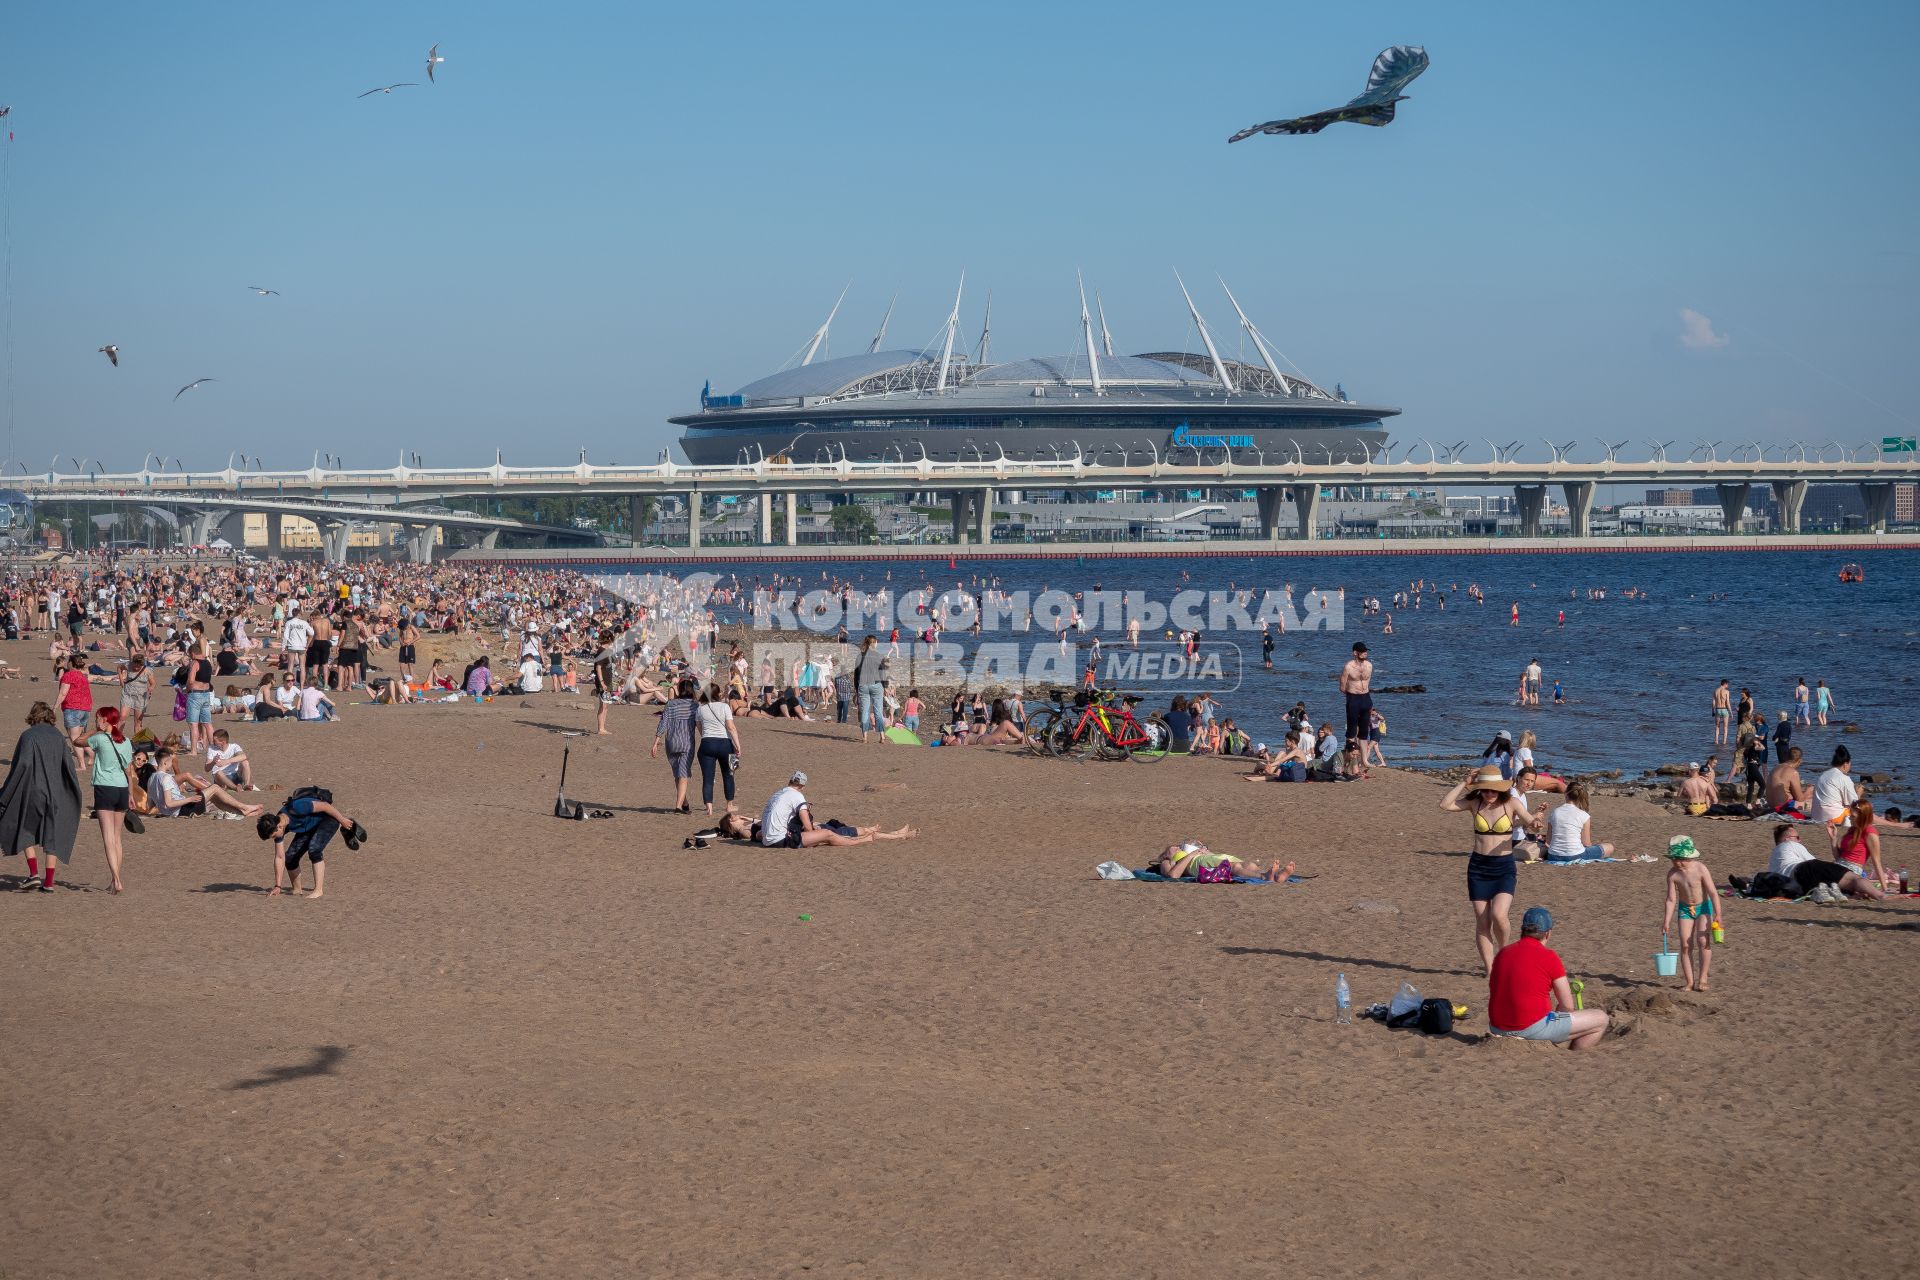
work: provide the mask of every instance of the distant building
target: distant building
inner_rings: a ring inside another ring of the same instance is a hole
[[[1647,489],[1645,496],[1645,505],[1651,507],[1679,507],[1693,505],[1695,501],[1693,490],[1678,488]]]

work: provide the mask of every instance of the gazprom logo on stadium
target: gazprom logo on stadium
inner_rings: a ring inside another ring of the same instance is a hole
[[[1253,448],[1253,441],[1250,435],[1195,434],[1190,432],[1187,422],[1182,422],[1174,431],[1169,442],[1170,447],[1219,448]]]

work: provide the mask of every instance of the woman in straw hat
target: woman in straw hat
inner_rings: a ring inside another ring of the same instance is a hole
[[[1484,966],[1490,971],[1496,953],[1508,943],[1509,915],[1518,878],[1512,851],[1512,833],[1528,822],[1527,809],[1513,796],[1510,781],[1502,777],[1499,765],[1481,766],[1447,793],[1440,806],[1443,811],[1469,813],[1472,822],[1473,851],[1469,859],[1467,881],[1475,923],[1475,942]]]

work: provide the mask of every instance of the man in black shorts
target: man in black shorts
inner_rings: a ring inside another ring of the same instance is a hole
[[[370,837],[365,827],[334,806],[330,790],[309,786],[295,791],[276,814],[260,814],[255,827],[260,838],[274,843],[274,883],[269,896],[278,896],[284,886],[299,897],[299,864],[303,856],[312,863],[315,887],[307,897],[318,900],[324,893],[324,849],[337,831],[351,850]]]

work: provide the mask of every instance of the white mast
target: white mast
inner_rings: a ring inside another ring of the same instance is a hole
[[[850,281],[848,286],[844,287],[825,321],[813,336],[800,362],[802,366],[809,365],[827,336],[834,318],[850,286]]]
[[[983,366],[987,363],[990,346],[991,296],[991,289],[987,296],[983,328],[979,346],[979,354],[977,364]]]
[[[897,298],[897,290],[889,304],[878,330],[869,347],[869,354],[877,352],[884,340],[887,329]]]
[[[957,290],[954,305],[947,322],[940,367],[935,390],[943,393],[946,386],[954,341],[958,323],[961,298],[964,288],[965,273],[963,268]]]
[[[1278,369],[1274,357],[1266,345],[1261,334],[1240,307],[1223,278],[1217,277],[1236,312],[1243,328],[1255,345],[1266,367],[1274,379],[1276,385],[1283,394],[1288,392],[1288,383]]]
[[[1092,388],[1095,395],[1104,395],[1089,314],[1084,293],[1084,280],[1077,271],[1081,308],[1080,317],[1082,324]]]
[[[1189,308],[1190,314],[1198,329],[1215,370],[1216,376],[1225,390],[1230,396],[1235,390],[1231,377],[1214,344],[1207,327],[1176,269],[1176,279]]]
[[[1099,292],[1096,290],[1096,309],[1100,325],[1103,351],[1106,356],[1110,358],[1114,357],[1114,350],[1111,336],[1104,317],[1104,309]]]

